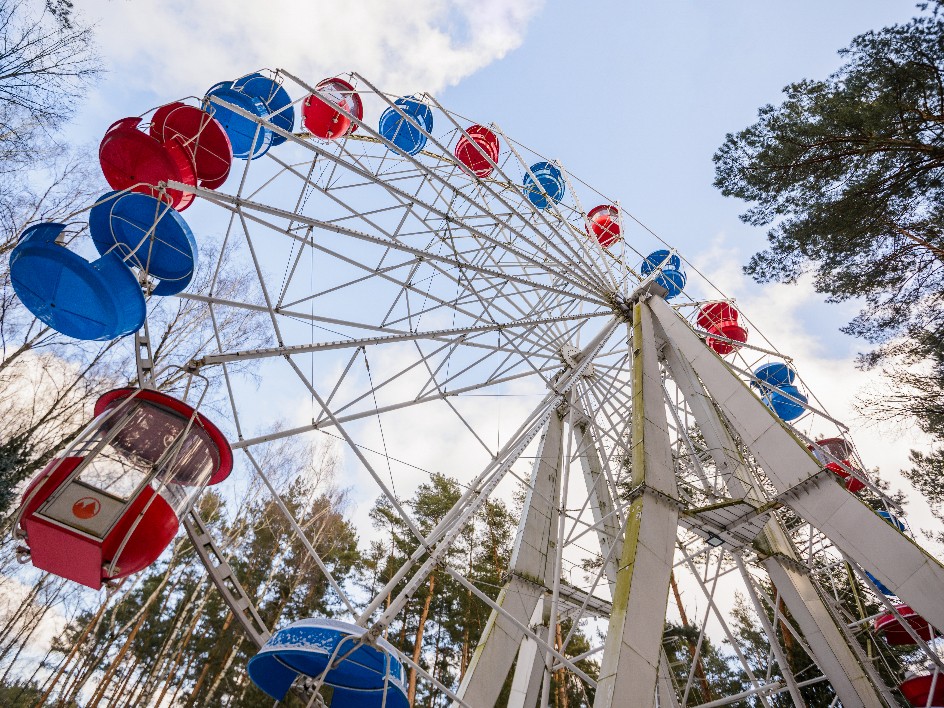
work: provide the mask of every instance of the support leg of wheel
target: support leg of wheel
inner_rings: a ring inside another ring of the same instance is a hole
[[[669,586],[674,554],[679,512],[675,478],[651,313],[646,305],[638,303],[634,306],[632,345],[633,352],[632,403],[632,483],[636,496],[629,508],[611,615],[593,708],[613,708],[630,704],[643,708],[654,707]]]

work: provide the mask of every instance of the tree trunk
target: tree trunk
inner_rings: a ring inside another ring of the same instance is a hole
[[[194,657],[188,658],[188,660],[180,677],[180,680],[177,685],[169,703],[170,707],[176,705],[177,697],[185,681],[185,677],[189,671]]]
[[[51,693],[68,664],[77,652],[86,637],[93,627],[97,626],[103,615],[107,606],[107,601],[102,603],[99,609],[83,630],[81,634],[75,641],[72,647],[59,666],[56,671],[52,674],[44,691],[38,702],[39,705],[45,705]]]
[[[428,590],[419,619],[412,659],[415,664],[419,664],[422,648],[422,642],[425,625],[427,620],[435,586],[435,572],[430,577]],[[411,667],[409,672],[408,693],[408,702],[410,706],[414,705],[417,677],[417,672],[415,667]]]
[[[204,665],[198,678],[191,690],[190,697],[187,703],[188,708],[193,706],[197,696],[201,688],[210,667],[210,663],[208,660]]]
[[[9,663],[0,680],[0,685],[5,685],[9,675],[14,668],[21,654],[28,644],[31,637],[54,604],[58,604],[62,589],[61,581],[52,594],[47,594],[44,598],[42,605],[38,605],[33,601],[31,611],[22,620],[19,628],[7,647],[0,655],[0,661],[5,660],[11,648],[15,646],[16,650]]]
[[[139,663],[139,659],[135,656],[121,680],[119,685],[112,697],[109,706],[114,706],[123,698],[125,690]]]
[[[221,671],[218,674],[207,695],[205,705],[212,705],[212,700],[220,686],[224,677],[230,668],[238,653],[238,651],[245,637],[240,636],[230,651],[224,664]]]
[[[794,650],[794,638],[787,625],[785,613],[786,609],[784,601],[778,594],[778,610],[781,617],[780,622],[781,630],[788,659],[791,657]]]
[[[148,614],[147,612],[141,612],[134,626],[116,656],[110,664],[101,681],[98,688],[90,700],[87,708],[96,708],[104,696],[107,688],[120,664],[135,638],[140,628],[143,624]]]
[[[435,677],[437,673],[441,651],[442,639],[442,632],[443,624],[440,617],[437,617],[437,632],[434,657],[433,660],[431,674]],[[432,708],[434,697],[432,691],[429,696],[426,708]],[[440,674],[440,680],[442,677],[440,672]]]
[[[696,654],[697,648],[693,642],[687,642],[690,656],[695,663],[695,672],[701,684],[703,692],[703,702],[709,702],[713,700],[713,694],[706,676],[701,656],[699,654],[696,661]],[[684,626],[686,627],[690,626],[688,620],[680,595],[676,581],[673,573],[670,577],[672,591]]]
[[[471,589],[467,589],[466,594],[466,601],[463,616],[463,626],[462,641],[460,655],[460,660],[459,683],[461,684],[468,666],[470,655],[470,636],[471,614],[473,598]],[[467,565],[466,578],[473,578],[474,554],[475,545],[474,540],[469,545],[468,561]],[[487,523],[486,528],[491,529],[493,524]],[[490,516],[487,521],[490,522]]]
[[[43,575],[33,588],[31,588],[27,595],[21,602],[12,616],[8,619],[0,633],[0,645],[7,644],[7,639],[22,617],[26,614],[45,585],[50,577],[48,573]],[[8,645],[0,655],[0,660],[8,652],[10,647]]]
[[[409,598],[405,604],[403,609],[400,614],[401,622],[401,627],[396,646],[402,648],[405,642],[407,627],[407,619],[410,614],[412,602],[412,598]]]
[[[169,582],[176,565],[177,555],[181,547],[181,543],[177,543],[174,548],[166,570],[161,581],[149,596],[135,616],[115,633],[116,639],[130,629],[130,633],[115,658],[110,664],[98,688],[86,708],[95,708],[102,697],[105,689],[118,665],[123,658],[144,621],[149,614],[153,604],[162,594]],[[76,688],[76,695],[94,671],[94,668]]]
[[[194,612],[192,620],[185,634],[178,643],[178,648],[174,655],[169,668],[164,674],[168,676],[174,676],[178,667],[186,647],[189,642],[193,632],[202,617],[202,612],[210,594],[204,594],[204,596]],[[160,706],[167,691],[169,686],[169,682],[165,681],[161,692],[155,704]],[[190,601],[196,596],[197,592],[202,586],[202,580],[190,597]],[[172,634],[175,634],[180,624],[176,625]]]
[[[190,699],[187,705],[193,705],[201,687],[211,663],[208,656],[199,678],[192,690]],[[234,617],[233,611],[230,611],[224,621],[220,635],[222,637],[228,629]],[[217,681],[221,680],[222,671],[218,675]],[[209,705],[209,697],[203,702]],[[241,638],[237,642],[235,646],[238,646],[241,642]]]
[[[463,636],[461,649],[459,681],[460,685],[468,666],[470,649],[470,626],[469,628],[470,619],[468,610],[467,609],[463,630]],[[469,601],[471,604],[471,590],[469,593]]]
[[[557,692],[555,704],[558,708],[568,708],[567,687],[567,676],[569,672],[565,666],[558,670]],[[559,618],[556,624],[556,640],[557,650],[561,652],[563,645],[563,640]]]

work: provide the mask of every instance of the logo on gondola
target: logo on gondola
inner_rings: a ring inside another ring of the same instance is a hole
[[[94,517],[99,513],[101,506],[99,500],[92,497],[83,497],[75,502],[72,507],[72,512],[74,516],[80,519],[90,519]]]

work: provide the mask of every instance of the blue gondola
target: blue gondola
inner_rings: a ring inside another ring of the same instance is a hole
[[[681,268],[681,260],[678,255],[674,254],[667,250],[657,250],[647,256],[640,266],[641,273],[645,278],[661,267],[661,271],[653,280],[667,291],[664,299],[668,300],[674,298],[682,292],[687,281],[687,276]]]
[[[791,421],[801,416],[805,410],[804,405],[808,399],[795,384],[796,378],[796,371],[787,364],[780,362],[772,362],[764,365],[755,370],[754,375],[757,380],[751,382],[751,386],[759,389],[763,403],[784,421]]]
[[[763,403],[785,421],[791,421],[800,417],[805,411],[805,405],[808,400],[807,396],[800,392],[797,386],[787,385],[768,392],[763,397]]]
[[[772,387],[780,387],[794,384],[796,379],[796,371],[786,363],[778,362],[772,362],[761,366],[755,370],[754,375],[758,381],[754,382],[752,380],[751,385],[761,387],[765,385]]]
[[[416,155],[424,148],[427,142],[427,138],[419,128],[412,123],[393,107],[388,107],[381,116],[378,131],[382,136],[408,155]],[[433,114],[429,106],[419,102],[414,97],[403,97],[395,100],[393,104],[429,134],[433,128]]]
[[[160,281],[151,292],[156,295],[162,296],[180,293],[191,281],[196,267],[197,245],[191,229],[177,211],[150,195],[135,193],[111,192],[100,198],[90,212],[89,223],[92,240],[100,254],[114,252],[129,266],[138,268]]]
[[[212,102],[211,98],[215,97],[260,118],[266,118],[269,112],[266,105],[262,100],[233,87],[233,82],[225,81],[217,84],[209,89],[203,101],[203,109],[215,118],[222,125],[230,140],[234,157],[242,159],[255,159],[265,154],[273,143],[273,134],[271,130],[225,106]]]
[[[906,531],[906,524],[902,521],[886,510],[882,509],[876,512],[884,520],[901,532]],[[897,597],[896,593],[890,589],[869,572],[865,571],[866,576],[876,585],[877,589],[885,595],[891,597]]]
[[[526,196],[535,207],[542,210],[546,209],[553,203],[560,203],[565,193],[565,183],[560,169],[551,163],[542,161],[530,166],[530,173],[526,174],[523,181],[523,185]]]
[[[295,111],[288,93],[280,83],[259,73],[251,73],[233,82],[232,88],[262,102],[265,106],[269,121],[283,130],[290,132],[294,129],[295,117]],[[286,137],[272,133],[271,146],[276,146],[286,141]]]
[[[323,681],[323,685],[333,689],[331,708],[408,708],[404,671],[393,647],[381,638],[372,643],[357,644],[367,631],[358,625],[325,618],[316,618],[295,622],[274,634],[248,664],[249,676],[261,690],[277,700],[283,699],[299,674]]]
[[[904,522],[886,510],[882,509],[877,511],[877,514],[887,522],[901,532],[906,532],[906,526]]]
[[[883,594],[890,597],[896,597],[896,593],[891,590],[876,578],[870,572],[866,571],[865,573],[868,578],[874,583],[879,591]]]
[[[72,338],[83,340],[110,340],[138,330],[143,324],[146,313],[144,297],[136,278],[115,252],[108,253],[92,263],[56,242],[67,226],[57,223],[43,223],[26,228],[10,257],[11,281],[16,294],[31,313],[55,330]]]

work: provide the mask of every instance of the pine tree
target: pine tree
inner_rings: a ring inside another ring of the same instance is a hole
[[[768,249],[754,256],[745,270],[759,282],[793,282],[805,272],[813,273],[815,288],[833,301],[862,300],[866,306],[843,330],[878,346],[859,359],[864,367],[883,365],[891,380],[888,394],[873,402],[869,413],[916,421],[923,430],[944,443],[944,143],[944,13],[939,2],[923,4],[924,11],[910,22],[860,34],[840,53],[846,63],[825,80],[803,80],[785,87],[783,103],[761,107],[756,123],[728,137],[715,156],[717,186],[723,193],[752,203],[742,218],[751,225],[768,227]],[[944,478],[944,453],[936,452],[915,469]]]

